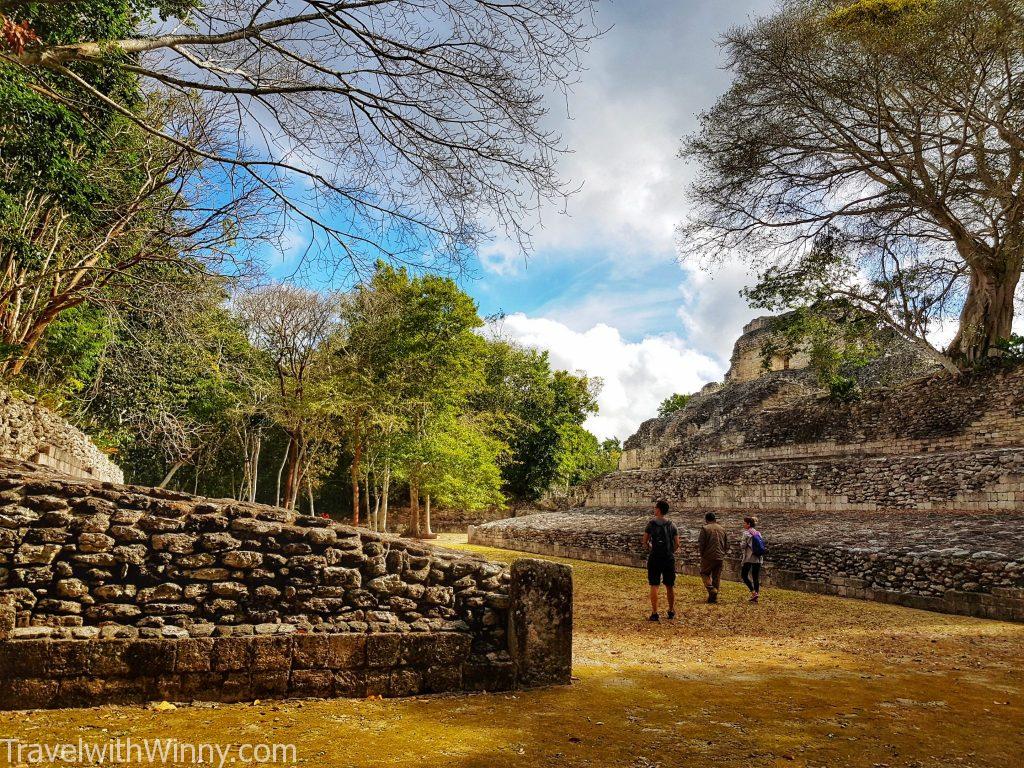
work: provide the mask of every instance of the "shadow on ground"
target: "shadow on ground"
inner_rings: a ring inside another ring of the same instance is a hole
[[[253,705],[191,706],[161,713],[134,707],[0,714],[0,737],[46,742],[124,738],[178,738],[188,742],[295,743],[300,766],[463,766],[467,768],[511,766],[792,766],[1000,766],[1020,766],[1024,743],[1024,626],[790,592],[769,592],[760,606],[746,604],[742,585],[726,585],[720,606],[700,603],[700,584],[694,579],[680,579],[679,620],[655,625],[646,622],[643,572],[592,563],[572,563],[576,569],[575,681],[572,686],[520,693],[382,701],[263,702]],[[494,559],[511,559],[515,553],[471,548]]]

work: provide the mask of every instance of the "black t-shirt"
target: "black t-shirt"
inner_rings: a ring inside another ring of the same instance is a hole
[[[648,523],[645,531],[650,537],[652,545],[651,556],[674,556],[674,543],[678,533],[674,524],[670,521],[659,522],[657,518],[653,518]]]

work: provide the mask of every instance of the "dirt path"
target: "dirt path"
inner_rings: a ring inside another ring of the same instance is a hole
[[[778,591],[767,592],[761,605],[747,605],[742,585],[727,584],[717,607],[700,603],[701,589],[696,579],[681,578],[679,616],[675,623],[647,624],[643,573],[637,570],[574,561],[576,591],[575,675],[573,686],[521,693],[381,701],[320,701],[184,707],[165,713],[130,707],[0,714],[0,737],[48,742],[84,740],[98,743],[114,737],[177,738],[191,742],[295,743],[300,765],[323,766],[629,766],[633,768],[727,766],[923,766],[1024,766],[1024,626],[941,615],[863,602]],[[516,557],[515,553],[466,547],[500,561]],[[6,762],[5,746],[0,743],[0,766]]]

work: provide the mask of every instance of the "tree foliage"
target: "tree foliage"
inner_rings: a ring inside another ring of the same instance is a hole
[[[658,416],[663,418],[685,408],[692,398],[692,394],[687,394],[675,393],[662,401],[658,408]]]
[[[733,85],[701,119],[699,131],[685,142],[682,155],[697,162],[700,172],[691,190],[696,210],[681,232],[708,256],[746,252],[768,267],[769,280],[810,278],[811,283],[872,313],[895,330],[926,344],[927,320],[959,313],[959,331],[944,352],[949,360],[965,366],[1000,351],[999,341],[1009,337],[1024,258],[1024,208],[1020,207],[1024,145],[1022,106],[1017,96],[1024,82],[1024,18],[1020,5],[1010,0],[856,0],[787,0],[777,13],[728,32],[724,42]],[[823,239],[842,244],[840,248],[820,248]]]
[[[226,292],[223,282],[183,272],[173,265],[164,265],[152,281],[136,282],[130,296],[121,296],[115,304],[94,306],[90,311],[94,317],[102,311],[107,341],[93,366],[91,352],[79,366],[88,363],[92,369],[91,379],[72,401],[76,420],[115,448],[134,481],[166,485],[183,466],[197,467],[213,459],[229,436],[229,421],[240,402],[250,395],[251,380],[245,372],[254,368],[254,355],[237,320],[224,307]],[[57,323],[46,335],[51,336],[62,327]]]
[[[593,0],[528,0],[516,4],[481,0],[300,0],[284,3],[244,0],[175,1],[116,0],[58,3],[10,1],[2,5],[9,21],[38,36],[0,51],[12,71],[45,102],[121,116],[158,141],[219,168],[223,179],[245,178],[263,188],[274,203],[280,226],[310,226],[330,263],[366,274],[377,256],[397,257],[420,266],[459,264],[495,221],[526,246],[531,210],[540,198],[560,197],[566,191],[554,172],[561,139],[545,128],[544,91],[570,87],[580,67],[580,56],[594,34]],[[206,128],[201,136],[179,131],[136,111],[139,93],[187,103]]]
[[[815,374],[820,385],[828,390],[834,400],[847,401],[859,398],[859,386],[854,374],[882,354],[879,325],[874,317],[866,314],[851,306],[832,303],[825,306],[805,307],[773,319],[769,327],[771,332],[762,349],[763,364],[766,370],[770,369],[771,360],[780,355],[789,357],[801,351],[808,356],[808,366]]]
[[[497,339],[490,346],[486,369],[487,385],[479,406],[504,415],[507,420],[505,428],[510,449],[509,461],[504,471],[505,489],[512,497],[525,500],[536,500],[556,484],[564,485],[568,478],[577,476],[571,465],[579,461],[567,457],[579,452],[580,431],[586,418],[597,410],[596,397],[601,382],[562,371],[552,370],[547,353],[522,348]]]

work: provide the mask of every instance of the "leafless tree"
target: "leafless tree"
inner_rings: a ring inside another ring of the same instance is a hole
[[[328,356],[323,349],[337,322],[336,298],[289,284],[277,284],[238,296],[234,308],[244,324],[253,345],[268,357],[273,367],[277,384],[276,398],[267,404],[272,418],[285,432],[288,439],[280,470],[284,477],[283,495],[279,487],[277,502],[290,509],[294,507],[306,476],[307,468],[317,454],[328,420],[318,411],[313,385],[318,363],[325,366]]]
[[[776,14],[729,32],[723,42],[735,80],[727,93],[701,119],[700,131],[686,140],[681,155],[698,162],[700,171],[691,191],[696,210],[680,231],[687,247],[705,255],[740,254],[778,263],[828,233],[837,233],[871,263],[866,270],[891,281],[900,257],[912,253],[916,274],[928,276],[929,296],[920,307],[906,307],[908,318],[952,305],[960,312],[959,331],[944,353],[963,366],[997,352],[997,342],[1010,336],[1024,253],[1024,110],[1019,96],[1024,85],[1024,17],[1020,4],[1006,0],[921,0],[917,2],[788,0]]]
[[[495,227],[503,228],[527,246],[531,215],[541,201],[567,192],[554,171],[562,141],[545,127],[544,93],[570,87],[580,67],[580,56],[595,32],[591,0],[209,0],[183,18],[154,19],[130,38],[51,44],[30,37],[0,54],[33,75],[61,74],[93,100],[129,118],[151,134],[206,161],[249,176],[276,197],[283,227],[306,227],[322,255],[341,253],[346,266],[359,272],[380,256],[424,266],[460,266],[467,249]],[[202,141],[155,124],[88,82],[82,67],[101,62],[135,73],[146,92],[186,95],[202,110],[223,116]],[[3,8],[14,25],[52,5],[5,1]]]

